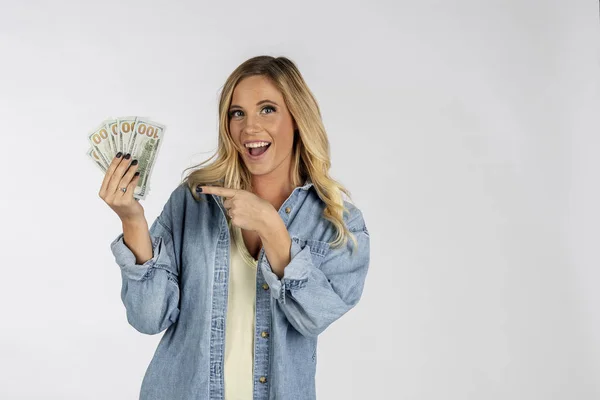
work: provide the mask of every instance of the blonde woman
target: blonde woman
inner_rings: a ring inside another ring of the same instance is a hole
[[[117,154],[106,174],[99,195],[121,218],[123,231],[110,245],[122,275],[121,295],[129,323],[143,334],[156,334],[166,329],[143,379],[140,396],[141,400],[253,399],[310,400],[316,398],[315,383],[318,334],[356,305],[361,296],[370,259],[370,238],[361,212],[350,200],[350,193],[327,173],[331,166],[329,144],[317,103],[295,64],[285,57],[258,56],[242,63],[228,78],[222,90],[219,106],[219,134],[217,154],[192,169],[172,193],[162,211],[149,229],[141,204],[132,197],[137,180],[135,160]]]

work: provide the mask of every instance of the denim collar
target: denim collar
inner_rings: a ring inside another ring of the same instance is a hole
[[[309,175],[305,181],[304,185],[300,187],[300,188],[304,190],[308,190],[310,187],[314,185]]]

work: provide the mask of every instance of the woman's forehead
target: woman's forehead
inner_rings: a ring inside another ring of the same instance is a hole
[[[257,76],[246,78],[238,83],[234,89],[232,101],[240,101],[244,100],[250,102],[268,99],[278,102],[282,100],[283,97],[279,91],[267,78]]]

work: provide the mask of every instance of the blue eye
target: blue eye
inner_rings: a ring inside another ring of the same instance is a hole
[[[228,114],[230,118],[235,117],[238,115],[234,114],[238,112],[243,113],[241,110],[234,110],[230,111],[229,114]],[[272,110],[274,113],[276,110],[274,107],[270,106],[264,106],[261,111],[268,109]]]

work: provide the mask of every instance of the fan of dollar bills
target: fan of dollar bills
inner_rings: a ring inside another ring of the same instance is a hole
[[[133,196],[138,200],[144,199],[150,190],[149,184],[150,178],[160,147],[166,127],[147,118],[141,117],[119,117],[104,120],[98,127],[88,134],[88,139],[91,145],[87,152],[91,160],[105,173],[116,154],[120,152],[124,155],[131,153],[130,163],[133,160],[138,160],[138,170],[140,174]]]

